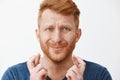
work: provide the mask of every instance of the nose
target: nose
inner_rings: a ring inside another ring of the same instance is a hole
[[[60,43],[62,40],[62,34],[59,29],[56,29],[53,34],[52,41],[55,43]]]

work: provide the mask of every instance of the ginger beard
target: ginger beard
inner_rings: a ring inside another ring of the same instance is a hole
[[[66,42],[68,41],[63,41],[62,43],[62,41],[59,43],[52,43],[48,41],[48,43],[47,41],[45,45],[40,39],[40,42],[41,48],[45,56],[47,56],[47,58],[49,58],[52,62],[57,63],[59,63],[63,61],[69,57],[73,56],[72,55],[72,53],[75,47],[76,41],[76,37],[72,38],[72,39],[71,43]],[[55,47],[60,47],[60,49],[53,49],[53,47],[57,48]],[[51,48],[52,46],[52,50]]]

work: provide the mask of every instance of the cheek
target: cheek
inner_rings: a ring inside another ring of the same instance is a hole
[[[69,34],[65,36],[64,37],[65,40],[70,44],[74,42],[76,42],[76,35],[74,33],[70,33],[72,34]]]
[[[44,34],[46,33],[41,33],[40,37],[40,41],[45,42],[48,40],[49,40],[49,35]]]

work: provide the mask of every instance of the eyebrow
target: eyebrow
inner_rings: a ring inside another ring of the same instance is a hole
[[[54,26],[54,24],[48,23],[47,23],[43,25],[47,27],[48,26]],[[64,23],[59,26],[66,26],[71,27],[72,25]]]

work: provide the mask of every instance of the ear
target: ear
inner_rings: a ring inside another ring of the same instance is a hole
[[[38,39],[39,42],[40,39],[40,34],[39,29],[36,29],[35,31],[37,39]]]
[[[76,35],[76,41],[77,43],[80,38],[82,33],[82,32],[80,28],[78,30],[77,28]]]

